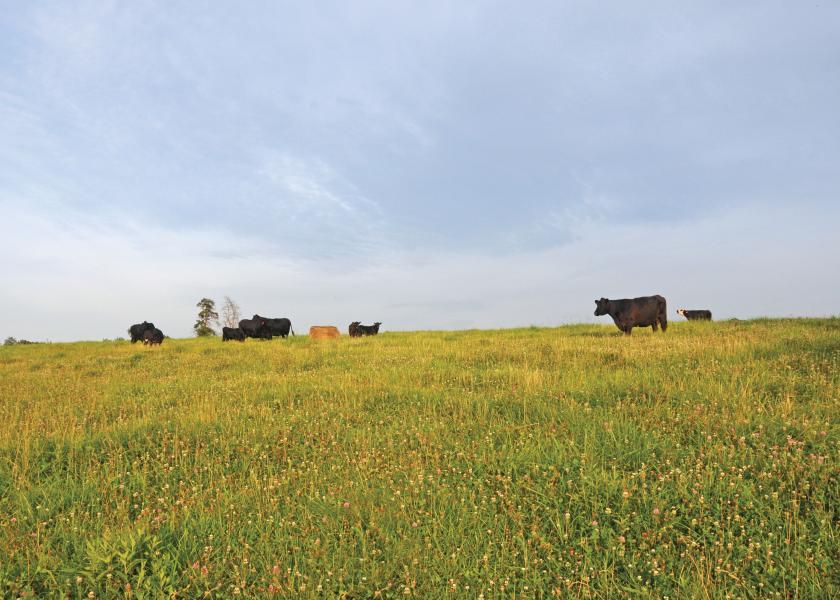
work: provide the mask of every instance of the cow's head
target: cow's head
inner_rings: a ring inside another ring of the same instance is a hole
[[[610,305],[610,301],[606,298],[602,298],[599,300],[595,300],[596,305],[596,309],[594,313],[595,316],[600,316],[604,315],[609,314]]]
[[[678,315],[684,316],[685,312],[686,309],[682,308],[681,308],[676,311]]]
[[[379,327],[381,324],[381,322],[376,322],[375,321],[374,326],[378,332]]]

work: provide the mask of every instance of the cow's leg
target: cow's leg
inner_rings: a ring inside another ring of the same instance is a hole
[[[667,329],[667,317],[664,313],[660,314],[659,320],[661,327],[661,328],[664,333]]]
[[[652,326],[652,328],[653,332],[657,332],[658,328],[658,326],[657,321],[654,321],[651,326]]]

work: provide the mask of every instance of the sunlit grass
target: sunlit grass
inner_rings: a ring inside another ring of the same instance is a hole
[[[0,597],[197,597],[205,596],[450,597],[836,597],[840,594],[838,450],[840,439],[840,319],[672,324],[664,335],[638,329],[628,339],[609,326],[452,332],[386,333],[370,338],[314,342],[302,336],[285,340],[222,343],[219,339],[166,340],[159,348],[117,342],[36,345],[0,348]]]

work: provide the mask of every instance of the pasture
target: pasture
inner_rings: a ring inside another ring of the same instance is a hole
[[[210,339],[167,340],[158,348],[120,342],[60,343],[0,348],[0,597],[75,598],[249,597],[588,598],[827,598],[840,596],[840,484],[840,318],[670,324],[666,334],[638,328],[629,339],[608,324],[490,331],[392,333],[319,342],[300,335],[287,340],[232,342]]]

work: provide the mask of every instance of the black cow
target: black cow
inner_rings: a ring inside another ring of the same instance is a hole
[[[145,321],[139,324],[135,324],[129,327],[128,332],[132,343],[139,341],[143,341],[144,337],[143,336],[146,331],[155,329],[154,324]]]
[[[350,324],[348,328],[348,334],[352,337],[359,337],[362,335],[358,328],[360,325],[360,321],[355,321]]]
[[[156,328],[152,328],[145,331],[143,335],[143,343],[149,345],[160,345],[164,338],[162,331]]]
[[[271,332],[267,325],[266,320],[262,318],[256,319],[242,319],[239,323],[239,327],[244,333],[246,337],[271,340],[272,336]]]
[[[270,318],[262,317],[256,314],[255,314],[252,320],[264,320],[272,336],[278,336],[285,339],[289,334],[290,330],[292,335],[295,335],[291,325],[291,321],[287,318]]]
[[[381,322],[377,322],[372,325],[367,326],[365,325],[357,324],[356,328],[357,336],[366,336],[377,335],[379,331],[379,327],[381,324]]]
[[[246,336],[244,331],[240,328],[222,327],[222,341],[236,340],[239,341],[244,342]]]
[[[596,305],[595,316],[610,315],[619,329],[627,335],[630,335],[633,327],[642,327],[651,326],[655,332],[660,324],[664,333],[667,327],[666,299],[658,294],[654,296],[629,299],[610,300],[605,297],[595,301]]]
[[[690,321],[693,320],[703,320],[712,321],[712,315],[711,311],[707,310],[689,310],[680,308],[676,312]]]

